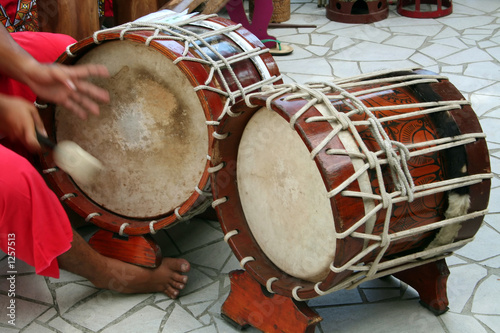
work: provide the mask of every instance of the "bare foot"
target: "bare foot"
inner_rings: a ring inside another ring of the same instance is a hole
[[[90,247],[78,233],[74,232],[72,245],[70,249],[58,257],[59,266],[61,268],[84,277],[93,283],[98,288],[108,289],[124,293],[139,293],[162,292],[172,298],[176,298],[187,282],[188,278],[185,274],[189,271],[190,267],[189,263],[185,259],[175,258],[164,258],[160,266],[154,269],[145,268],[123,262],[119,260],[103,256]]]
[[[102,272],[94,278],[89,280],[97,287],[112,290],[123,293],[139,293],[162,292],[172,298],[176,298],[181,290],[185,287],[188,277],[184,274],[188,272],[190,268],[189,264],[185,259],[169,258],[164,258],[160,266],[154,269],[145,268],[130,264],[125,263],[116,259],[106,258],[108,266],[106,272]]]

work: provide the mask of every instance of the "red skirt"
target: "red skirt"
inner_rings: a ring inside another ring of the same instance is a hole
[[[19,155],[26,156],[26,152],[19,150],[13,151],[0,144],[0,247],[4,252],[17,258],[35,267],[36,273],[56,278],[60,277],[57,257],[70,249],[72,240],[72,228],[69,220],[58,198],[47,186],[43,178],[27,159]],[[65,35],[45,33],[23,32],[18,32],[11,35],[20,45],[40,62],[49,63],[53,62],[63,53],[67,46],[75,42],[73,38]],[[0,93],[23,97],[30,101],[35,101],[36,96],[27,86],[4,76],[0,76]],[[15,266],[9,269],[15,271]]]

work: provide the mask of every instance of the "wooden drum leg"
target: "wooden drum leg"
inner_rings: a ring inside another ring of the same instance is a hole
[[[99,230],[90,238],[89,243],[91,247],[104,256],[113,258],[136,265],[150,268],[154,268],[160,265],[162,258],[161,249],[150,235],[130,236],[124,237],[112,232],[104,230]]]
[[[419,294],[420,298],[420,303],[436,315],[441,315],[447,311],[449,302],[447,297],[446,286],[447,280],[450,273],[448,268],[444,259],[442,259],[437,261],[413,268],[393,274],[395,277],[415,288]]]
[[[310,333],[314,332],[316,326],[322,319],[318,314],[311,309],[303,302],[296,302],[290,298],[275,294],[268,295],[263,290],[260,284],[256,281],[245,271],[239,270],[230,272],[231,292],[221,308],[222,316],[241,328],[252,326],[264,332],[270,333],[287,332],[301,332]]]

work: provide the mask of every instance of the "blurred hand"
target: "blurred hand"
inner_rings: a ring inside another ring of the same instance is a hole
[[[39,115],[36,107],[31,103],[21,98],[3,95],[0,95],[0,133],[14,140],[19,141],[29,150],[33,152],[38,152],[41,148],[36,136],[35,125],[40,133],[46,135],[43,123]]]
[[[25,81],[28,85],[38,97],[46,101],[60,105],[73,112],[82,119],[86,119],[89,114],[99,115],[99,103],[109,103],[109,93],[105,90],[87,81],[91,77],[110,77],[106,67],[102,65],[85,65],[67,66],[59,64],[41,64],[37,62],[30,63],[31,68],[27,72],[27,77]]]

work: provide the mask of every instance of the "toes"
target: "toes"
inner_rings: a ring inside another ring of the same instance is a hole
[[[170,286],[163,292],[166,294],[166,295],[173,299],[177,298],[179,294],[179,290],[176,289]]]

